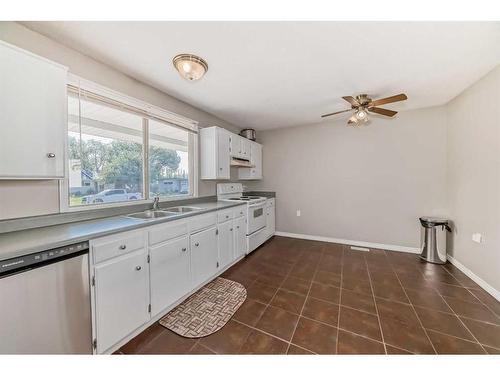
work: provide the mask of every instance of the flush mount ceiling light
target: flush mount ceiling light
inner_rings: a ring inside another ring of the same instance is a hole
[[[190,81],[194,81],[200,79],[206,73],[208,69],[208,65],[205,60],[199,57],[192,54],[179,54],[173,58],[173,63],[175,67],[181,76],[185,79]]]

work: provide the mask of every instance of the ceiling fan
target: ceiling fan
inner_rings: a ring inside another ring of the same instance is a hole
[[[402,93],[394,96],[374,100],[366,94],[361,94],[355,97],[347,96],[341,97],[351,104],[351,108],[346,110],[339,111],[322,115],[322,118],[345,112],[355,111],[354,115],[349,118],[348,125],[362,125],[368,122],[368,112],[371,112],[390,117],[393,117],[398,112],[378,107],[376,106],[391,103],[406,100],[407,98],[406,94]]]

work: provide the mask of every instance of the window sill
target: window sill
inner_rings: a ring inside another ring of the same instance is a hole
[[[138,200],[118,202],[101,204],[92,204],[77,206],[70,206],[64,207],[60,209],[60,213],[74,212],[96,210],[113,208],[124,207],[138,206],[142,206],[149,203],[152,204],[154,199],[141,199],[143,200]],[[191,194],[189,195],[185,195],[173,196],[168,199],[162,198],[160,196],[160,202],[172,202],[184,200],[197,198],[197,196]]]

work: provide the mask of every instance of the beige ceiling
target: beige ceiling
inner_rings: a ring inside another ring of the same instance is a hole
[[[404,92],[408,93],[409,101],[386,106],[399,111],[444,104],[500,63],[500,23],[450,22],[433,23],[423,22],[24,22],[26,26],[109,65],[127,74],[238,126],[265,129],[328,121],[333,119],[320,120],[320,114],[348,108],[340,96],[367,93],[375,97],[382,97]],[[172,66],[171,57],[184,52],[196,53],[206,59],[210,70],[202,80],[194,83],[182,80]],[[342,114],[339,118],[347,118],[349,114]]]

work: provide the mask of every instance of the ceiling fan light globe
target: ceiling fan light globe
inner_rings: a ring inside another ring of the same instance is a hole
[[[363,109],[359,109],[361,110],[356,111],[355,115],[358,120],[363,120],[367,119],[367,112]]]

